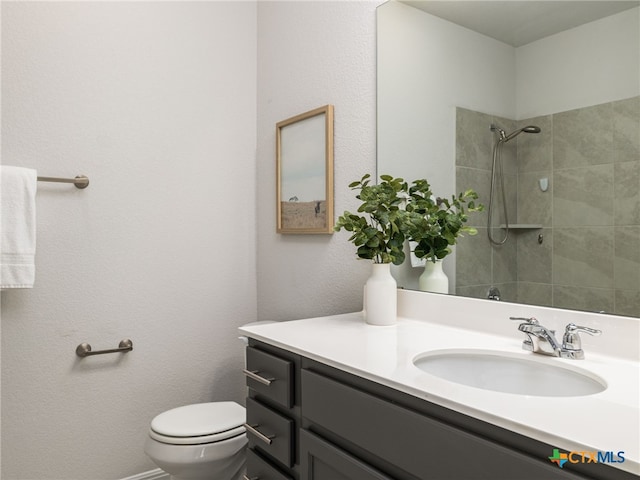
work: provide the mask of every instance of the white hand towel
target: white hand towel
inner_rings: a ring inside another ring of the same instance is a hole
[[[32,288],[35,280],[35,265],[34,261],[36,242],[36,207],[35,198],[37,187],[37,172],[32,169],[8,166],[0,166],[0,288]]]

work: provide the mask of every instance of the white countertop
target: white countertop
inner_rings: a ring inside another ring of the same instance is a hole
[[[535,439],[567,451],[624,452],[624,462],[610,465],[640,475],[640,422],[639,361],[610,356],[586,350],[586,360],[570,360],[534,354],[521,349],[523,334],[516,332],[517,324],[505,323],[505,336],[447,325],[444,320],[432,321],[399,317],[397,325],[384,327],[366,325],[362,312],[334,316],[247,326],[240,328],[241,334],[293,352],[309,358]],[[471,349],[499,351],[551,364],[561,363],[564,368],[585,370],[607,381],[607,390],[597,394],[575,397],[544,397],[495,392],[454,383],[423,372],[413,364],[414,358],[423,353],[442,349]]]

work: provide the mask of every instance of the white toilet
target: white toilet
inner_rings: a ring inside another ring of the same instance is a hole
[[[144,451],[158,467],[171,475],[172,480],[232,480],[241,479],[244,473],[245,453],[247,441],[244,425],[246,416],[245,408],[234,402],[214,402],[183,406],[159,414],[152,420]]]

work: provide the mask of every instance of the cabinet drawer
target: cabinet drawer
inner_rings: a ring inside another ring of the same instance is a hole
[[[248,448],[247,452],[246,463],[246,477],[250,479],[269,480],[292,480],[290,477],[280,472],[267,461],[261,457],[254,451]]]
[[[363,480],[392,480],[392,479],[308,431],[301,429],[300,438],[301,470],[301,480],[350,480],[354,479]]]
[[[288,467],[293,466],[294,450],[294,421],[281,415],[251,398],[246,398],[247,422],[247,435],[250,448],[256,448]]]
[[[494,480],[576,480],[580,477],[555,467],[545,458],[532,458],[478,436],[469,433],[308,370],[302,370],[302,415],[311,422],[332,432],[348,442],[357,445],[375,456],[419,478],[448,479],[468,478]]]
[[[246,385],[253,390],[286,407],[291,408],[293,404],[293,366],[293,362],[286,360],[252,347],[247,347],[246,352]]]

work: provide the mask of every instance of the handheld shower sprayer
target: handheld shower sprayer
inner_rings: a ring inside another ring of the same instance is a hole
[[[505,131],[493,123],[490,129],[498,134],[498,138],[494,145],[491,178],[490,195],[488,211],[487,232],[491,244],[496,245],[503,245],[507,240],[509,233],[509,221],[506,203],[506,198],[504,184],[504,177],[502,169],[502,165],[501,152],[503,144],[513,139],[523,132],[536,134],[541,132],[540,127],[532,125],[525,126],[512,132],[507,135]],[[493,224],[492,220],[495,207],[494,202],[494,195],[498,194],[497,189],[500,189],[502,204],[503,216],[505,227],[505,232],[504,237],[500,240],[496,240],[492,233]]]

